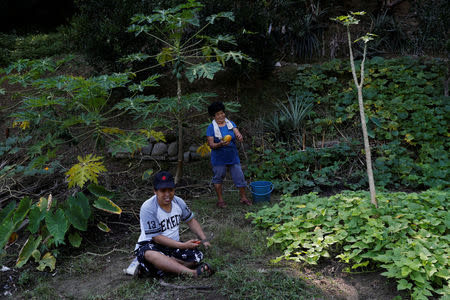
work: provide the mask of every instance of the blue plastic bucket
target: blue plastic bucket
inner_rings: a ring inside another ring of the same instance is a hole
[[[253,201],[254,203],[263,202],[270,202],[270,198],[271,192],[272,192],[274,187],[273,183],[272,183],[268,181],[256,181],[250,183],[249,187],[252,194]]]

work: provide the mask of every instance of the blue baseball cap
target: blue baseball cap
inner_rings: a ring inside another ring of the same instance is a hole
[[[166,171],[162,171],[156,174],[155,175],[153,181],[153,186],[154,190],[157,190],[165,188],[175,188],[174,178],[172,174]]]

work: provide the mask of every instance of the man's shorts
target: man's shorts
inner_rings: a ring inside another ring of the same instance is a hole
[[[163,271],[158,269],[152,264],[145,260],[145,251],[156,251],[161,253],[167,256],[171,257],[187,262],[195,262],[199,263],[203,258],[203,253],[197,249],[184,249],[172,248],[161,245],[150,241],[142,243],[140,247],[134,251],[139,263],[141,267],[147,275],[157,277],[161,277],[165,275]]]
[[[227,171],[227,168],[229,168],[231,176],[236,187],[245,187],[247,186],[242,169],[240,165],[241,164],[235,164],[231,165],[227,165],[213,166],[213,172],[214,174],[212,179],[212,183],[215,184],[220,184],[222,183]]]

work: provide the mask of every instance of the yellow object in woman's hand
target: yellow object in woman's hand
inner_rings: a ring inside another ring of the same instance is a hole
[[[230,135],[226,135],[223,139],[223,141],[228,142],[232,140],[232,136]]]

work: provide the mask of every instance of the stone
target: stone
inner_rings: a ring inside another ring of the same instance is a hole
[[[200,146],[193,145],[189,147],[189,151],[192,152],[196,152],[199,147]]]
[[[201,155],[195,152],[190,152],[191,159],[193,159],[197,160],[202,158]]]
[[[153,144],[150,143],[150,144],[144,147],[142,147],[141,152],[142,154],[146,155],[150,155],[152,154]]]
[[[173,142],[169,144],[168,149],[167,151],[169,156],[176,156],[178,152],[178,144],[177,142]]]
[[[178,156],[171,156],[170,158],[169,156],[169,161],[173,161],[171,162],[176,161],[178,160]]]
[[[189,162],[190,158],[190,153],[191,152],[188,151],[184,152],[183,158],[184,162]]]
[[[159,143],[154,144],[153,149],[151,155],[152,156],[160,156],[166,153],[168,148],[166,144],[161,142]]]

